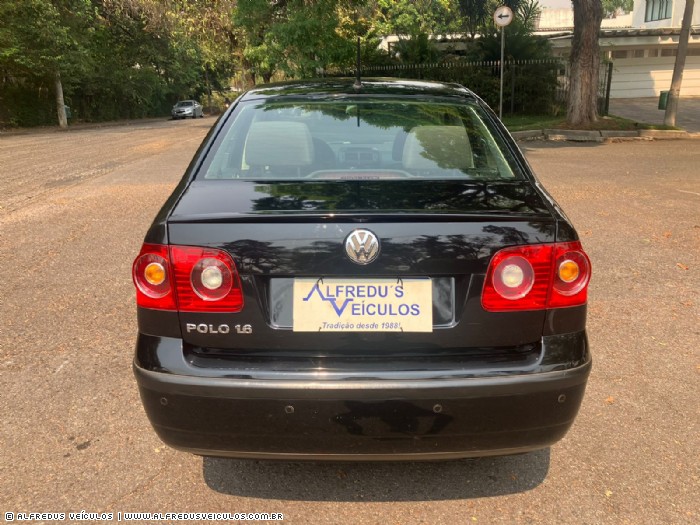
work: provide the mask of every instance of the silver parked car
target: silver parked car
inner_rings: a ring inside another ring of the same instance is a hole
[[[203,106],[196,101],[192,100],[183,100],[185,101],[180,101],[172,108],[171,114],[173,119],[185,118],[190,117],[190,118],[203,117]]]

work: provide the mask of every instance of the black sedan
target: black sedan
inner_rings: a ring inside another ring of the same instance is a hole
[[[570,222],[536,179],[513,140],[489,108],[475,94],[458,85],[376,79],[356,85],[350,80],[287,83],[260,87],[243,94],[211,129],[180,183],[153,222],[133,266],[139,327],[134,368],[145,410],[156,432],[167,445],[196,454],[256,458],[365,460],[436,459],[518,453],[546,447],[565,436],[579,409],[592,363],[585,328],[590,263]]]

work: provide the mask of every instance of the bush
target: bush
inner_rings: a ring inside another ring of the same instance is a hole
[[[468,62],[458,60],[449,62],[426,64],[405,64],[389,66],[375,66],[363,68],[362,75],[366,77],[376,77],[387,76],[399,78],[427,80],[461,84],[471,90],[483,99],[493,108],[497,108],[499,103],[500,79],[500,67],[497,61]],[[552,114],[556,98],[557,84],[557,70],[560,63],[556,60],[506,61],[505,65],[503,103],[504,112],[516,114]]]

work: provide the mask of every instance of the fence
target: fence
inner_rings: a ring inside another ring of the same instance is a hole
[[[597,110],[599,115],[603,116],[607,116],[609,111],[609,105],[613,68],[613,62],[602,62],[599,71],[598,96],[598,105]],[[566,103],[568,96],[570,85],[570,65],[568,61],[562,61],[560,70],[558,76],[557,99]]]
[[[503,105],[504,113],[517,114],[550,114],[555,115],[565,113],[569,87],[570,69],[568,61],[557,59],[504,61],[504,82]],[[371,65],[361,67],[361,75],[367,77],[380,77],[384,76],[459,83],[475,92],[492,107],[498,107],[499,101],[500,61],[485,61],[471,62],[454,61],[449,62],[414,64]],[[599,91],[599,115],[607,115],[612,71],[611,64],[601,64]],[[324,76],[355,76],[356,70],[324,71]]]

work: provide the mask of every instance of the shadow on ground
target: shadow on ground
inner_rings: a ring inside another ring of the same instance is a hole
[[[320,463],[241,460],[218,458],[203,458],[203,476],[208,487],[220,493],[242,497],[283,500],[358,502],[415,501],[434,501],[489,497],[524,492],[538,487],[547,476],[550,462],[550,448],[522,455],[439,462],[389,463]],[[445,480],[460,480],[460,483],[445,483]]]

